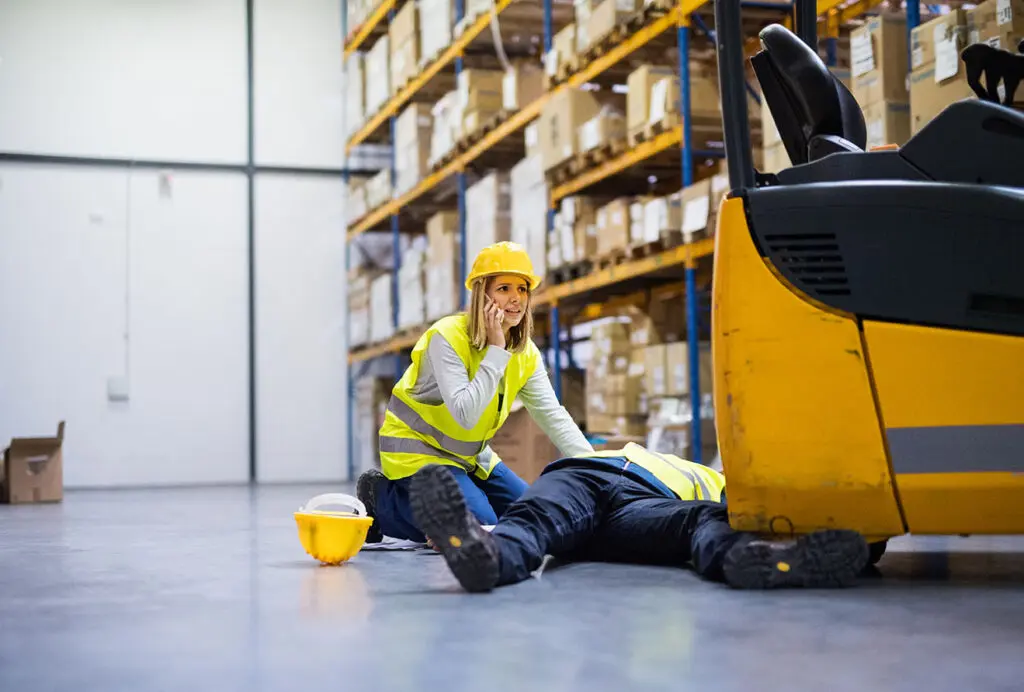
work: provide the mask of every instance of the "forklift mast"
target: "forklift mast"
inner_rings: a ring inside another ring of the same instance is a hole
[[[741,0],[715,0],[716,33],[720,90],[722,101],[725,146],[728,165],[730,190],[741,191],[755,186],[754,168],[747,107],[746,74],[744,67],[744,45],[741,18]],[[796,35],[817,53],[817,0],[795,0],[794,8]]]

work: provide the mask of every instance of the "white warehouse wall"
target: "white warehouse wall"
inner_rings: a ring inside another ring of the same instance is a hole
[[[72,487],[245,481],[248,477],[248,414],[246,256],[246,183],[244,175],[227,173],[177,173],[163,181],[159,172],[19,164],[0,166],[0,344],[0,441],[16,435],[53,434],[58,420],[66,420],[65,483]],[[107,398],[110,385],[125,387],[127,401]]]
[[[255,160],[258,165],[341,168],[344,164],[342,46],[341,23],[341,0],[254,0],[254,52]]]
[[[346,352],[344,345],[347,315],[343,195],[345,187],[339,178],[299,178],[261,173],[256,179],[256,274],[260,279],[257,291],[257,426],[258,474],[259,481],[340,480],[347,478],[347,439]]]
[[[54,155],[214,162],[242,164],[246,159],[246,41],[244,0],[73,0],[0,0],[0,151]]]
[[[240,482],[249,478],[249,201],[244,171],[190,171],[118,166],[95,167],[69,162],[0,164],[0,447],[13,435],[50,434],[58,419],[67,419],[65,482],[70,487]],[[0,153],[245,165],[248,139],[245,0],[75,0],[0,0]],[[343,185],[339,176],[256,173],[253,202],[255,331],[256,458],[259,481],[344,480],[346,468],[345,294]],[[255,164],[301,168],[342,167],[340,2],[317,0],[253,0]],[[128,386],[128,401],[109,401],[107,384]]]

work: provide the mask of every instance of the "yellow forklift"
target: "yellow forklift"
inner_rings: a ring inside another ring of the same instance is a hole
[[[1024,73],[1024,55],[987,48],[964,51],[967,75],[979,98],[952,104],[902,146],[866,152],[866,124],[856,100],[817,55],[815,0],[797,0],[795,31],[774,24],[760,32],[761,51],[750,61],[793,165],[773,176],[754,170],[749,132],[739,0],[716,0],[716,36],[731,192],[720,206],[716,238],[712,323],[717,435],[726,476],[732,527],[739,530],[792,536],[827,527],[857,530],[874,544],[877,559],[889,537],[907,534],[1024,534],[1024,115],[997,101],[1001,81],[1009,104]]]

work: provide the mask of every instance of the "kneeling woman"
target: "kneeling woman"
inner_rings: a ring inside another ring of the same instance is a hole
[[[557,400],[532,335],[531,295],[540,282],[525,251],[517,244],[502,242],[483,249],[475,259],[465,285],[471,292],[468,313],[443,318],[431,326],[414,346],[411,365],[394,387],[379,437],[381,471],[368,471],[359,478],[357,494],[375,520],[367,541],[376,542],[384,535],[420,542],[427,540],[413,518],[409,502],[409,480],[420,468],[432,464],[444,464],[454,476],[470,510],[482,524],[493,524],[528,486],[503,463],[487,444],[508,417],[513,402],[518,396],[532,417],[565,457],[594,452],[578,427]]]

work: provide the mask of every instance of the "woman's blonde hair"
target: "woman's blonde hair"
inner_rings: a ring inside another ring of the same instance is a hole
[[[496,278],[492,276],[478,278],[472,285],[468,314],[468,329],[470,341],[474,348],[481,350],[485,349],[487,345],[486,326],[484,316],[486,301],[486,289],[489,282]],[[520,323],[510,329],[507,338],[506,349],[513,353],[521,353],[532,339],[533,335],[532,294],[528,289],[527,303],[523,306],[524,315]]]

